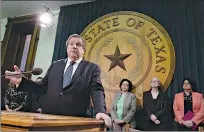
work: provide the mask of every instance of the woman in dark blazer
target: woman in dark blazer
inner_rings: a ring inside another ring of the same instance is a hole
[[[147,114],[147,120],[146,131],[157,131],[170,130],[172,122],[171,124],[170,108],[170,104],[167,95],[163,92],[161,90],[161,84],[158,78],[153,78],[151,81],[151,87],[149,91],[144,92],[143,97],[143,107]]]
[[[136,124],[135,120],[136,104],[136,98],[135,94],[131,93],[132,88],[132,84],[130,80],[126,79],[122,79],[119,86],[120,86],[121,92],[117,93],[116,94],[113,100],[111,112],[111,117],[113,121],[113,127],[114,131],[124,131],[125,129],[125,124],[130,124],[131,129],[132,128],[135,128]]]

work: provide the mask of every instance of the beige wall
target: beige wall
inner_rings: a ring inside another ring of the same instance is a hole
[[[6,28],[5,25],[6,27],[7,22],[7,18],[3,18],[5,19],[1,19],[1,42],[3,39]]]
[[[38,45],[37,49],[36,56],[34,64],[34,68],[41,68],[43,69],[43,73],[40,75],[39,76],[44,77],[45,74],[51,63],[54,49],[55,38],[56,34],[57,25],[58,15],[56,15],[54,16],[54,20],[55,24],[54,27],[49,28],[45,28],[41,27],[41,31],[40,33]],[[55,14],[58,14],[59,12],[59,10],[57,10],[52,12]],[[34,76],[33,74],[32,79],[35,80],[38,76]]]
[[[59,10],[52,11],[54,15],[55,13],[56,15],[54,17],[54,23],[55,23],[54,27],[49,28],[45,28],[41,27],[40,35],[39,38],[38,45],[36,53],[36,55],[34,63],[34,68],[41,68],[43,69],[43,73],[39,76],[45,77],[44,76],[51,63],[52,58],[53,54],[55,39],[58,18]],[[3,18],[5,19],[1,19],[1,39],[2,41],[4,36],[5,30],[5,26],[7,23],[7,18]],[[31,79],[35,81],[38,76],[33,75]]]

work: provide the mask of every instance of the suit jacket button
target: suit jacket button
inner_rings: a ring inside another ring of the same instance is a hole
[[[62,91],[60,94],[61,95],[63,95]]]

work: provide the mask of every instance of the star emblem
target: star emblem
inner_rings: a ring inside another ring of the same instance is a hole
[[[114,67],[118,66],[124,70],[126,71],[126,69],[123,61],[131,55],[132,54],[121,54],[119,49],[118,45],[117,45],[114,55],[103,55],[111,61],[111,64],[109,68],[109,71],[113,69]]]

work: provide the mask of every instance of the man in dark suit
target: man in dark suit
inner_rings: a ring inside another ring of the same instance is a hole
[[[101,73],[99,66],[93,63],[87,61],[82,58],[85,52],[85,42],[83,38],[79,35],[73,33],[68,39],[66,43],[67,48],[67,52],[68,58],[59,60],[52,63],[43,79],[41,84],[36,84],[36,83],[21,76],[6,76],[6,78],[11,80],[18,88],[19,90],[45,95],[42,109],[42,113],[51,114],[56,114],[74,116],[85,116],[90,102],[90,97],[91,95],[94,106],[94,110],[96,114],[96,119],[101,119],[105,120],[106,125],[110,127],[111,125],[111,120],[109,116],[105,114],[106,112],[106,108],[104,90],[102,86],[100,75]],[[14,66],[15,72],[7,71],[5,73],[6,75],[16,73],[21,73],[20,69],[15,65]]]

